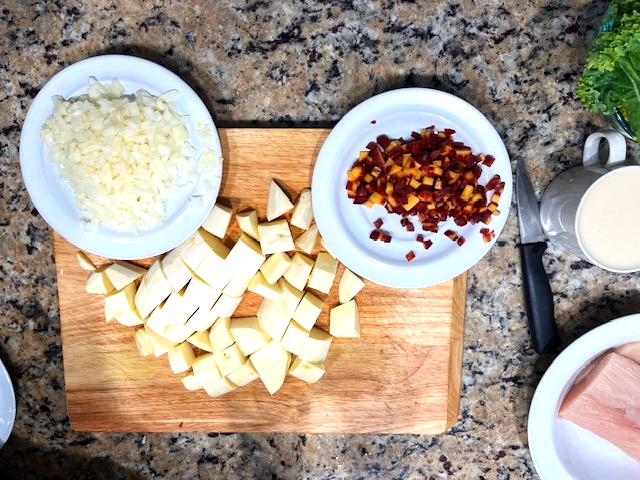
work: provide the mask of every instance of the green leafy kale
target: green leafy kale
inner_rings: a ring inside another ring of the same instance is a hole
[[[629,125],[636,136],[636,142],[640,139],[640,0],[613,0],[605,17],[601,31],[590,46],[586,64],[577,89],[577,95],[586,107],[594,111],[609,114],[619,114]]]

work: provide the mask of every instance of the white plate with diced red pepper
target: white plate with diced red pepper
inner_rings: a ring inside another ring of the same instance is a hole
[[[464,100],[442,91],[420,88],[408,88],[386,92],[369,99],[348,112],[327,137],[319,153],[313,175],[312,202],[316,222],[328,249],[351,270],[373,282],[393,287],[416,288],[438,284],[458,276],[473,266],[489,251],[505,224],[512,198],[512,173],[508,154],[499,134],[483,114]]]

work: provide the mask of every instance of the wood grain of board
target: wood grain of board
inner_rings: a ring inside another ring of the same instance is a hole
[[[441,433],[456,422],[459,409],[461,360],[466,290],[466,274],[435,287],[413,290],[391,289],[368,282],[357,298],[360,310],[362,337],[358,339],[335,339],[326,364],[327,373],[317,384],[308,385],[290,376],[276,395],[270,396],[259,381],[219,398],[210,398],[204,391],[190,392],[183,388],[179,376],[171,374],[166,356],[158,359],[138,357],[133,337],[134,329],[103,321],[103,297],[84,293],[85,274],[75,261],[76,249],[59,236],[54,235],[62,331],[65,380],[69,417],[73,428],[82,431],[202,431],[235,432],[245,431],[355,433]],[[323,129],[220,129],[220,134],[225,158],[223,180],[220,196],[235,208],[257,207],[259,215],[264,215],[269,181],[275,177],[292,196],[309,185],[315,157],[328,131]],[[234,316],[255,315],[260,298],[248,293]],[[337,303],[337,285],[342,266],[319,321],[320,326],[326,328],[329,308]],[[229,244],[238,237],[238,229],[234,221],[228,236]],[[107,261],[93,256],[98,264]]]

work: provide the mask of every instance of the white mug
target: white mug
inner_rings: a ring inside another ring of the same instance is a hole
[[[569,169],[556,177],[545,191],[542,197],[540,208],[540,216],[542,225],[549,239],[556,244],[586,261],[609,271],[618,272],[638,271],[640,268],[628,270],[619,270],[604,265],[593,259],[583,247],[579,235],[577,222],[580,211],[587,193],[605,177],[623,169],[640,169],[640,165],[625,165],[626,151],[626,140],[620,133],[610,130],[601,130],[590,135],[586,140],[583,153],[583,165]],[[601,140],[607,140],[609,149],[609,154],[605,162],[601,163],[599,150]]]

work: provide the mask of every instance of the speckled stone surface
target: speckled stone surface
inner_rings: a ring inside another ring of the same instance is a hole
[[[46,80],[65,66],[91,55],[110,52],[130,53],[154,60],[178,73],[199,92],[221,125],[333,123],[353,106],[375,93],[401,86],[436,87],[456,94],[478,106],[497,127],[514,161],[526,160],[537,189],[542,190],[556,174],[579,161],[582,140],[604,121],[582,109],[573,94],[588,42],[607,4],[603,1],[570,0],[444,1],[388,1],[276,2],[267,0],[206,2],[29,1],[3,0],[0,7],[0,355],[15,383],[18,406],[16,426],[9,442],[0,452],[0,473],[23,478],[215,478],[419,478],[502,479],[537,478],[527,449],[526,417],[533,390],[550,359],[541,359],[531,350],[521,298],[517,224],[513,209],[505,230],[494,249],[470,273],[460,421],[450,432],[442,436],[247,434],[92,434],[71,432],[66,413],[55,274],[51,238],[46,225],[31,204],[21,181],[18,158],[19,130],[32,99]],[[556,297],[556,311],[565,344],[596,325],[623,314],[640,311],[639,275],[612,275],[551,247],[545,260]]]

